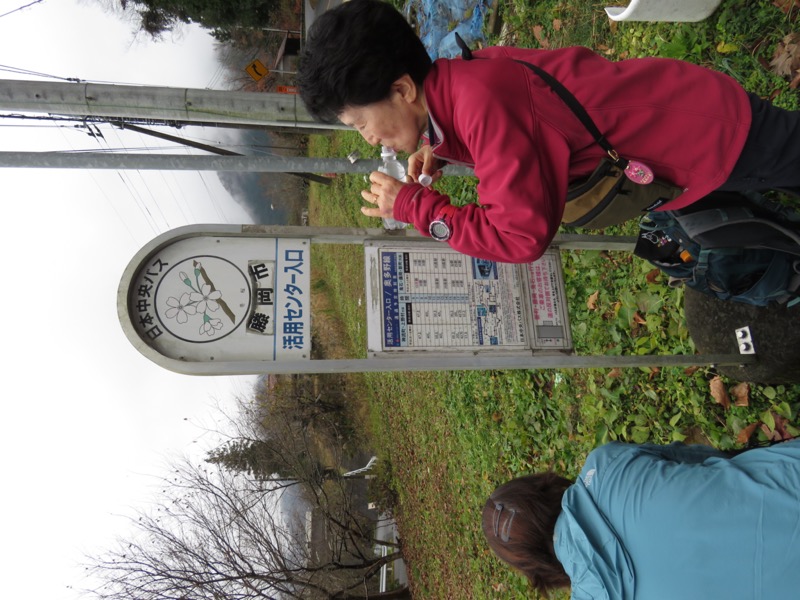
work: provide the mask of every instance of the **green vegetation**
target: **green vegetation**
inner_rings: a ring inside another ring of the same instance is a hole
[[[301,5],[294,0],[120,0],[120,8],[132,15],[136,15],[140,29],[155,38],[159,38],[182,23],[196,23],[208,29],[220,41],[233,41],[243,30],[263,28],[268,23],[274,28],[280,19],[293,12],[299,14]]]
[[[552,468],[574,477],[587,454],[594,446],[613,439],[635,442],[707,441],[723,450],[739,446],[747,425],[763,423],[756,431],[760,439],[787,419],[787,429],[797,434],[800,386],[751,386],[748,405],[726,408],[713,399],[710,384],[716,373],[708,369],[613,369],[609,370],[401,373],[356,376],[368,392],[372,441],[382,459],[380,497],[390,499],[399,524],[414,595],[419,598],[519,598],[533,595],[525,581],[490,556],[479,529],[479,513],[486,496],[498,484],[521,473]],[[535,47],[583,44],[617,59],[637,55],[671,56],[705,64],[733,75],[752,91],[773,98],[780,106],[795,107],[798,99],[787,78],[772,74],[768,68],[779,42],[796,27],[792,19],[767,1],[726,0],[710,20],[694,24],[609,23],[600,4],[574,0],[510,0],[498,3],[502,24],[490,40]],[[683,354],[695,352],[685,326],[682,291],[672,289],[646,264],[625,253],[564,252],[564,269],[576,351],[581,354]],[[315,247],[312,268],[324,278],[324,288],[344,327],[343,341],[350,356],[366,355],[363,254],[359,247]],[[375,226],[375,222],[359,215],[364,176],[338,176],[331,187],[312,186],[310,223],[317,226]],[[365,156],[377,156],[354,132],[312,137],[311,155],[343,157],[356,148]],[[474,179],[448,176],[436,185],[461,201],[475,201]],[[723,388],[731,388],[738,382],[722,379]]]

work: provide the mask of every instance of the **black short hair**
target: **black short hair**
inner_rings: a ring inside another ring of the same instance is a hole
[[[482,530],[491,548],[497,556],[526,575],[532,585],[541,592],[570,585],[570,580],[555,554],[553,536],[557,519],[561,512],[561,500],[565,492],[574,482],[550,472],[518,477],[498,487],[486,502],[482,512]]]
[[[353,0],[323,13],[314,23],[308,33],[306,45],[301,52],[297,80],[300,96],[310,114],[316,119],[327,122],[334,122],[345,107],[368,105],[389,98],[392,83],[407,73],[417,85],[421,86],[432,65],[431,59],[416,33],[400,12],[389,3],[378,0]]]

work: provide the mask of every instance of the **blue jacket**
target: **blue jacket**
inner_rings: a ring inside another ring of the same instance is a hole
[[[766,448],[749,451],[731,459],[708,447],[677,444],[664,446],[611,443],[591,452],[576,483],[566,491],[555,531],[555,553],[572,581],[572,600],[595,599],[687,600],[800,598],[800,439]]]

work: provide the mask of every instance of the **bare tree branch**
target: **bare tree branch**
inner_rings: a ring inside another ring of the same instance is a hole
[[[186,459],[172,465],[170,475],[160,480],[162,491],[153,508],[132,518],[133,534],[119,539],[115,548],[90,562],[89,571],[103,583],[87,593],[99,600],[164,600],[337,599],[410,597],[399,592],[379,594],[376,576],[381,568],[402,556],[397,545],[375,539],[376,515],[367,513],[364,498],[358,499],[353,490],[366,482],[342,477],[339,469],[324,465],[318,454],[321,439],[329,440],[326,458],[339,465],[343,436],[326,410],[319,411],[314,398],[311,407],[297,407],[303,403],[284,398],[278,403],[240,401],[240,415],[229,424],[235,433],[204,463],[196,464]],[[393,546],[395,551],[386,556],[376,556],[377,545]],[[287,512],[286,504],[302,508]],[[291,503],[281,499],[288,493]]]

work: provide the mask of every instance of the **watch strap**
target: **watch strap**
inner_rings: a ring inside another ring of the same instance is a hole
[[[447,204],[439,211],[435,219],[437,221],[441,221],[446,219],[450,220],[456,211],[457,207],[451,204]]]

